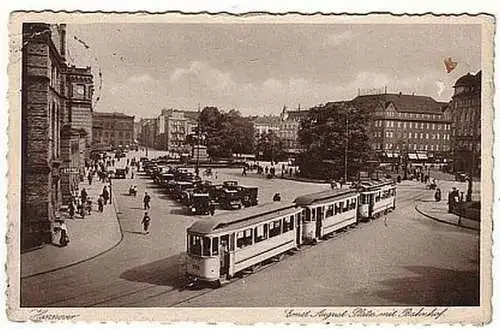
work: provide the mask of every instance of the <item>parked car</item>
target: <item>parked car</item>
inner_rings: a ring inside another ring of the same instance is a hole
[[[210,208],[210,198],[208,193],[200,192],[193,192],[190,197],[190,199],[187,205],[188,210],[190,215],[205,215],[209,214]]]
[[[247,207],[254,206],[258,204],[258,187],[248,186],[241,186],[240,193],[242,202],[245,207]]]

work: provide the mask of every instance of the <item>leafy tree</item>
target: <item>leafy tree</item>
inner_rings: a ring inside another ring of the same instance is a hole
[[[209,155],[213,157],[229,157],[234,153],[252,153],[254,146],[254,130],[252,122],[249,119],[242,117],[238,111],[232,110],[227,113],[220,112],[216,107],[205,107],[200,114],[199,120],[201,132],[205,137],[205,142]]]
[[[307,150],[297,158],[301,174],[306,177],[326,179],[332,178],[339,179],[344,176],[344,164],[346,145],[348,163],[347,168],[349,177],[355,176],[363,167],[367,161],[375,158],[369,142],[368,129],[369,114],[350,103],[344,102],[337,102],[317,106],[310,109],[308,116],[303,119],[298,133],[300,142]]]
[[[280,160],[284,158],[284,144],[282,140],[272,131],[262,134],[258,139],[256,143],[256,152],[261,153],[262,151],[262,157],[264,161]]]

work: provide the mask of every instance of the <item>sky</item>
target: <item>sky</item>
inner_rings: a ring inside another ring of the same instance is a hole
[[[222,110],[238,109],[243,115],[278,114],[284,106],[295,109],[299,106],[304,109],[331,101],[352,99],[362,90],[387,88],[388,93],[405,93],[430,96],[439,101],[449,101],[453,92],[453,83],[466,72],[477,72],[481,66],[481,31],[479,25],[441,25],[295,24],[178,24],[173,23],[112,24],[67,25],[68,60],[72,65],[92,67],[96,89],[95,112],[120,112],[144,118],[157,116],[163,108],[196,110],[198,106],[216,106]],[[450,56],[458,65],[450,74],[446,72],[443,60]]]

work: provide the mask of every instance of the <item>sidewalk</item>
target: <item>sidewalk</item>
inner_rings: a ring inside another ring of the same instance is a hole
[[[112,205],[105,205],[103,214],[97,211],[97,200],[98,196],[102,191],[104,184],[94,179],[93,183],[90,187],[87,181],[80,184],[80,189],[85,188],[93,204],[92,214],[82,219],[79,215],[75,215],[73,219],[69,219],[67,213],[61,212],[61,218],[65,218],[69,236],[70,242],[67,247],[59,247],[55,245],[48,244],[41,248],[27,252],[21,254],[21,278],[49,272],[85,261],[95,257],[107,251],[117,245],[122,240],[122,234],[119,222],[117,216],[117,206],[114,196]]]
[[[419,213],[434,220],[445,223],[457,226],[475,230],[479,231],[480,227],[480,221],[471,220],[466,218],[460,218],[459,216],[449,213],[448,212],[448,207],[447,200],[436,202],[432,200],[422,200],[416,202],[415,208]]]

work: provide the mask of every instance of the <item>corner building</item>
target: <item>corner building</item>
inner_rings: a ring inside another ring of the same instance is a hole
[[[22,148],[21,245],[21,249],[27,249],[41,245],[50,241],[51,237],[51,223],[59,214],[62,199],[60,182],[61,174],[61,137],[60,132],[66,110],[65,81],[65,25],[53,25],[38,23],[23,24],[22,81]]]
[[[449,106],[453,115],[453,138],[452,142],[453,152],[453,167],[455,171],[463,171],[474,176],[479,176],[481,168],[480,162],[481,152],[481,70],[476,75],[468,73],[457,80],[454,86],[454,94]]]

